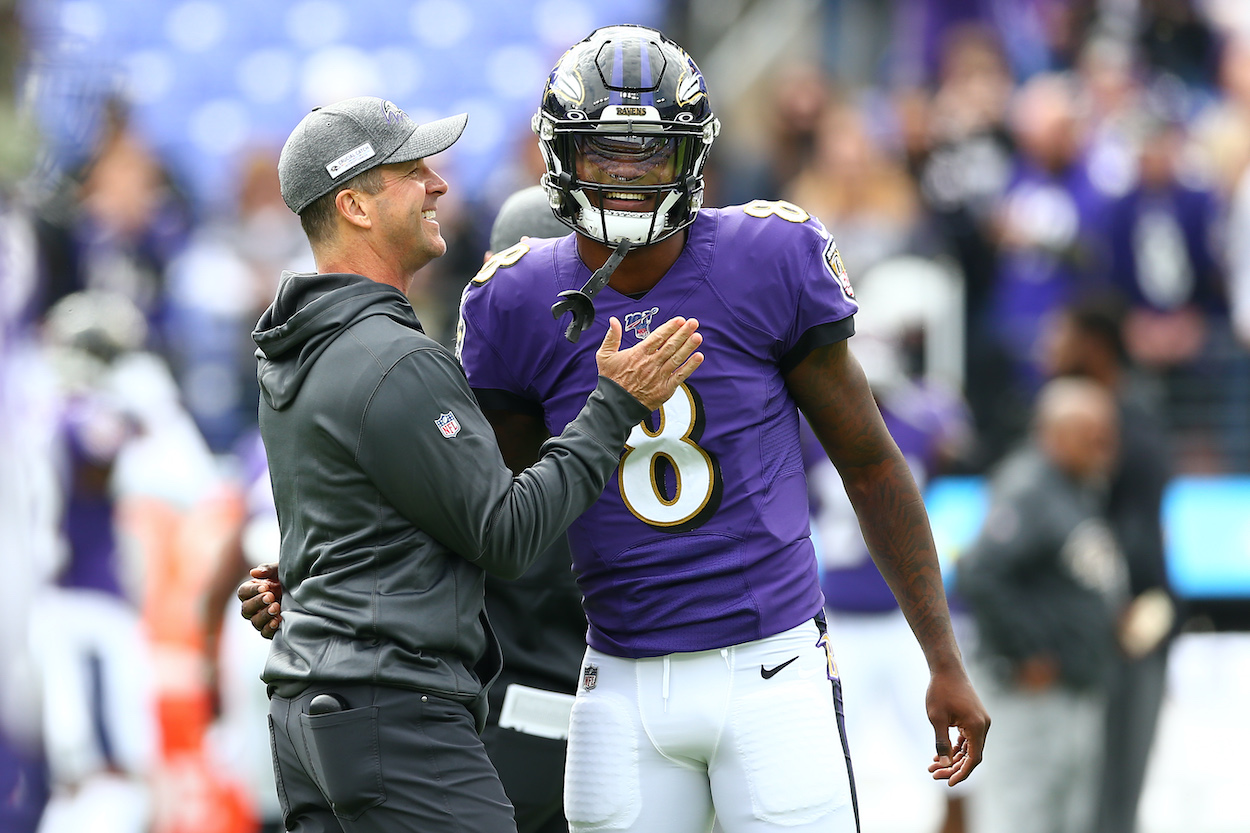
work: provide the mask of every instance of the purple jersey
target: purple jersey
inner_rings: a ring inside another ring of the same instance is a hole
[[[591,274],[577,254],[575,237],[518,244],[489,262],[464,292],[459,350],[468,378],[484,407],[541,413],[550,432],[557,435],[578,413],[598,379],[594,355],[612,315],[624,322],[623,348],[636,343],[657,325],[676,315],[699,319],[706,362],[649,421],[634,428],[617,471],[599,501],[570,528],[569,537],[593,647],[616,656],[641,657],[718,648],[780,633],[819,613],[822,601],[811,540],[797,410],[782,376],[817,346],[845,339],[853,332],[852,316],[857,309],[835,244],[818,221],[791,204],[757,201],[740,207],[700,211],[679,259],[654,288],[638,299],[605,288],[596,299],[596,321],[575,346],[564,339],[564,322],[553,321],[550,310],[560,290],[580,288]]]

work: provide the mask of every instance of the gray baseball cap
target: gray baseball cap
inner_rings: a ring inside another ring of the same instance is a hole
[[[464,130],[469,116],[462,114],[419,125],[392,102],[376,97],[355,97],[315,109],[302,119],[285,142],[278,164],[281,193],[288,207],[297,215],[314,201],[356,175],[380,165],[416,160],[442,152],[456,142]]]

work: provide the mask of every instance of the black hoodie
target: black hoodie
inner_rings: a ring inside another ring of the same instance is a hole
[[[275,637],[262,678],[288,697],[316,682],[368,683],[413,688],[466,702],[482,726],[486,712],[484,689],[499,671],[499,652],[483,610],[484,572],[515,579],[600,495],[620,456],[629,430],[648,414],[646,407],[603,376],[584,409],[560,436],[546,442],[540,462],[513,478],[454,356],[426,334],[401,291],[355,274],[284,274],[274,304],[262,315],[254,335],[262,396],[259,416],[281,530],[280,577],[284,589],[282,626]]]

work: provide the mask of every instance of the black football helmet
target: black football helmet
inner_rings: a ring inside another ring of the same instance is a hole
[[[703,76],[687,52],[659,31],[637,25],[619,25],[597,29],[562,55],[548,78],[540,109],[531,120],[548,170],[542,181],[556,216],[568,226],[606,245],[647,245],[661,241],[692,223],[702,205],[704,186],[702,171],[711,144],[719,132],[719,122],[712,112]],[[629,202],[638,202],[639,210],[629,210]]]

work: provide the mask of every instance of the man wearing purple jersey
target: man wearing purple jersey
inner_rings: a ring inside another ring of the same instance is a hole
[[[465,290],[457,348],[471,384],[514,466],[534,456],[542,439],[562,429],[594,380],[593,354],[578,336],[603,329],[611,315],[625,322],[627,342],[645,337],[652,323],[676,314],[696,315],[716,346],[699,375],[633,430],[608,490],[568,531],[589,625],[587,654],[570,728],[565,805],[571,830],[704,831],[716,820],[727,833],[784,828],[797,831],[854,830],[857,824],[849,762],[828,753],[845,748],[838,716],[839,683],[820,615],[822,600],[810,536],[798,412],[801,407],[846,484],[874,557],[916,634],[931,670],[927,709],[938,743],[933,777],[959,783],[979,763],[989,720],[967,679],[953,636],[927,517],[907,465],[885,429],[862,372],[847,348],[856,303],[836,246],[820,222],[790,203],[758,201],[723,210],[702,209],[702,163],[718,130],[701,73],[683,50],[656,30],[622,25],[596,31],[563,55],[550,76],[534,124],[549,171],[543,181],[557,216],[578,233],[558,240],[526,241],[496,255]],[[574,314],[567,328],[550,324],[549,312]],[[961,734],[952,750],[949,728]]]
[[[851,773],[839,717],[840,685],[821,617],[822,598],[809,531],[798,412],[801,408],[845,481],[871,551],[922,647],[931,675],[926,705],[938,750],[929,771],[955,785],[979,764],[989,719],[969,682],[953,636],[932,536],[916,484],[883,423],[861,369],[846,347],[857,305],[835,244],[820,222],[790,203],[758,201],[724,210],[701,209],[703,160],[718,131],[701,73],[683,49],[652,28],[620,26],[597,30],[562,56],[549,78],[534,125],[548,169],[543,182],[557,217],[577,233],[559,240],[523,241],[490,259],[465,290],[457,347],[465,371],[511,469],[534,461],[542,442],[572,419],[574,403],[594,381],[592,339],[579,343],[583,332],[604,330],[611,315],[626,323],[625,341],[635,343],[673,314],[695,314],[720,337],[694,384],[683,384],[661,408],[634,428],[607,491],[568,532],[589,626],[588,646],[569,729],[564,808],[571,830],[695,833],[717,825],[726,833],[857,830]],[[271,627],[277,596],[243,586],[243,611],[258,628]]]

